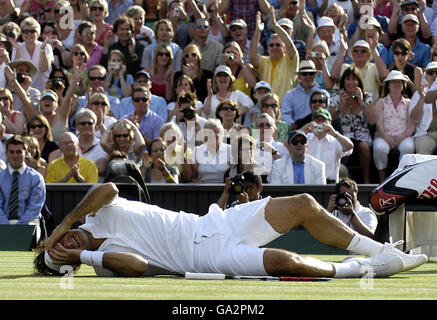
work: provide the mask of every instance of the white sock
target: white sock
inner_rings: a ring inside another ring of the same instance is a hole
[[[348,262],[338,263],[332,263],[335,269],[336,274],[335,272],[334,278],[357,278],[361,277],[361,264],[357,261],[346,261]]]
[[[372,256],[382,251],[383,246],[384,245],[371,239],[356,232],[353,238],[347,248],[347,250],[351,251],[358,254],[368,256]]]

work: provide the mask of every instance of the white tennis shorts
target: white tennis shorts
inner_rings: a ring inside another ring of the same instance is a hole
[[[194,264],[195,272],[201,272],[220,273],[230,275],[267,275],[265,270],[263,261],[264,249],[258,247],[268,243],[280,236],[265,219],[265,207],[270,200],[270,196],[264,199],[236,206],[223,211],[216,205],[211,206],[209,213],[201,218],[198,225],[194,248]]]

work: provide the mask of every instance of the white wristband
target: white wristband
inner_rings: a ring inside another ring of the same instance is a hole
[[[93,251],[83,250],[80,255],[80,259],[81,263],[91,266],[94,266],[103,267],[103,256],[104,252],[100,251]]]

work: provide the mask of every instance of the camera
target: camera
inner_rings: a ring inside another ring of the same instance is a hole
[[[245,179],[243,174],[237,174],[232,180],[230,189],[230,193],[233,194],[239,194],[245,191],[246,190],[246,186]]]
[[[234,59],[234,55],[231,51],[231,53],[226,53],[224,54],[226,58],[233,60]]]
[[[180,16],[180,8],[178,7],[174,7],[173,10],[173,15],[176,17]]]
[[[352,197],[349,193],[345,192],[343,193],[341,193],[336,196],[336,200],[335,201],[338,207],[343,207],[347,206],[347,204],[349,200],[352,201]]]
[[[62,78],[54,78],[49,81],[52,83],[52,88],[56,90],[57,90],[63,87],[63,83]]]
[[[118,70],[120,67],[120,62],[111,62],[111,63],[110,65],[113,70]]]
[[[322,132],[323,130],[323,124],[314,124],[314,131],[317,132]]]
[[[184,118],[188,120],[190,120],[194,118],[195,118],[195,110],[193,108],[189,107],[186,108],[182,110],[182,111],[184,115]]]
[[[20,84],[23,83],[25,81],[23,75],[24,74],[18,73],[16,74],[16,78],[19,84],[20,82]]]
[[[16,37],[16,33],[12,30],[9,30],[4,33],[7,37],[14,38]]]
[[[319,52],[312,51],[311,53],[311,57],[316,58],[317,58],[321,55],[320,54]]]

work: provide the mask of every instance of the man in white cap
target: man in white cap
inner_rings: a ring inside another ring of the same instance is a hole
[[[371,93],[375,101],[379,98],[379,94],[381,85],[388,73],[388,70],[385,63],[381,58],[376,47],[376,43],[374,43],[372,48],[366,40],[359,40],[354,43],[350,51],[350,55],[353,61],[352,66],[357,67],[360,72],[364,82],[364,90]],[[339,54],[331,70],[331,77],[336,81],[340,81],[342,75],[344,71],[351,66],[350,64],[343,63],[347,50],[346,46],[342,46]],[[373,56],[374,63],[370,62]]]
[[[393,41],[400,38],[405,38],[405,32],[402,27],[403,23],[403,18],[408,15],[413,15],[417,17],[418,21],[419,29],[417,33],[420,41],[431,45],[432,37],[430,26],[432,22],[434,12],[431,8],[427,8],[425,1],[419,0],[406,0],[404,1],[395,1],[392,6],[392,13],[388,27],[389,38]],[[414,47],[412,44],[412,48]]]
[[[319,39],[325,41],[329,49],[330,54],[327,58],[326,62],[329,70],[331,70],[334,63],[337,57],[340,52],[340,42],[335,40],[336,27],[333,21],[330,17],[324,16],[319,19],[317,28],[316,32]]]
[[[300,63],[298,74],[298,82],[295,88],[290,90],[284,95],[281,106],[282,121],[283,120],[293,125],[296,120],[303,118],[309,114],[311,114],[310,101],[310,97],[313,91],[320,88],[315,78],[316,75],[319,71],[315,67],[313,60],[305,60]],[[325,90],[321,89],[327,98],[327,104],[329,108],[329,93]]]
[[[427,44],[421,41],[419,36],[420,26],[419,24],[420,22],[419,18],[413,14],[409,14],[404,16],[402,20],[402,30],[404,34],[403,38],[404,38],[409,42],[413,52],[414,52],[414,58],[409,62],[423,69],[430,61],[431,47]],[[389,52],[389,62],[391,63],[394,61],[392,47],[390,47]]]
[[[243,53],[244,59],[244,63],[250,63],[249,51],[250,49],[250,41],[247,36],[248,30],[246,22],[242,19],[237,19],[230,22],[229,29],[230,38],[238,43]],[[258,52],[261,56],[264,52],[264,47],[259,42],[258,47]]]
[[[256,121],[256,117],[260,114],[260,111],[259,107],[262,97],[267,94],[273,92],[269,83],[265,81],[260,81],[258,82],[257,82],[253,90],[253,96],[257,102],[256,103],[250,110],[246,113],[243,125],[247,127],[251,126],[250,125]]]
[[[273,29],[276,34],[271,34],[268,45],[268,56],[262,56],[258,54],[257,49],[261,34],[264,29],[264,24],[260,13],[258,11],[256,28],[250,46],[250,61],[258,73],[260,80],[266,81],[270,83],[273,92],[278,95],[281,100],[284,94],[289,90],[295,87],[296,83],[296,78],[294,74],[298,68],[299,62],[299,58],[297,50],[289,34],[280,26],[276,22],[274,15],[270,16],[274,25]]]
[[[410,114],[413,121],[416,121],[416,130],[414,135],[415,143],[415,150],[417,154],[423,154],[430,155],[435,154],[437,147],[437,108],[436,104],[437,96],[437,84],[435,81],[437,77],[437,62],[431,62],[426,66],[425,73],[425,78],[427,82],[427,87],[423,90],[417,90],[413,95],[410,102]]]

